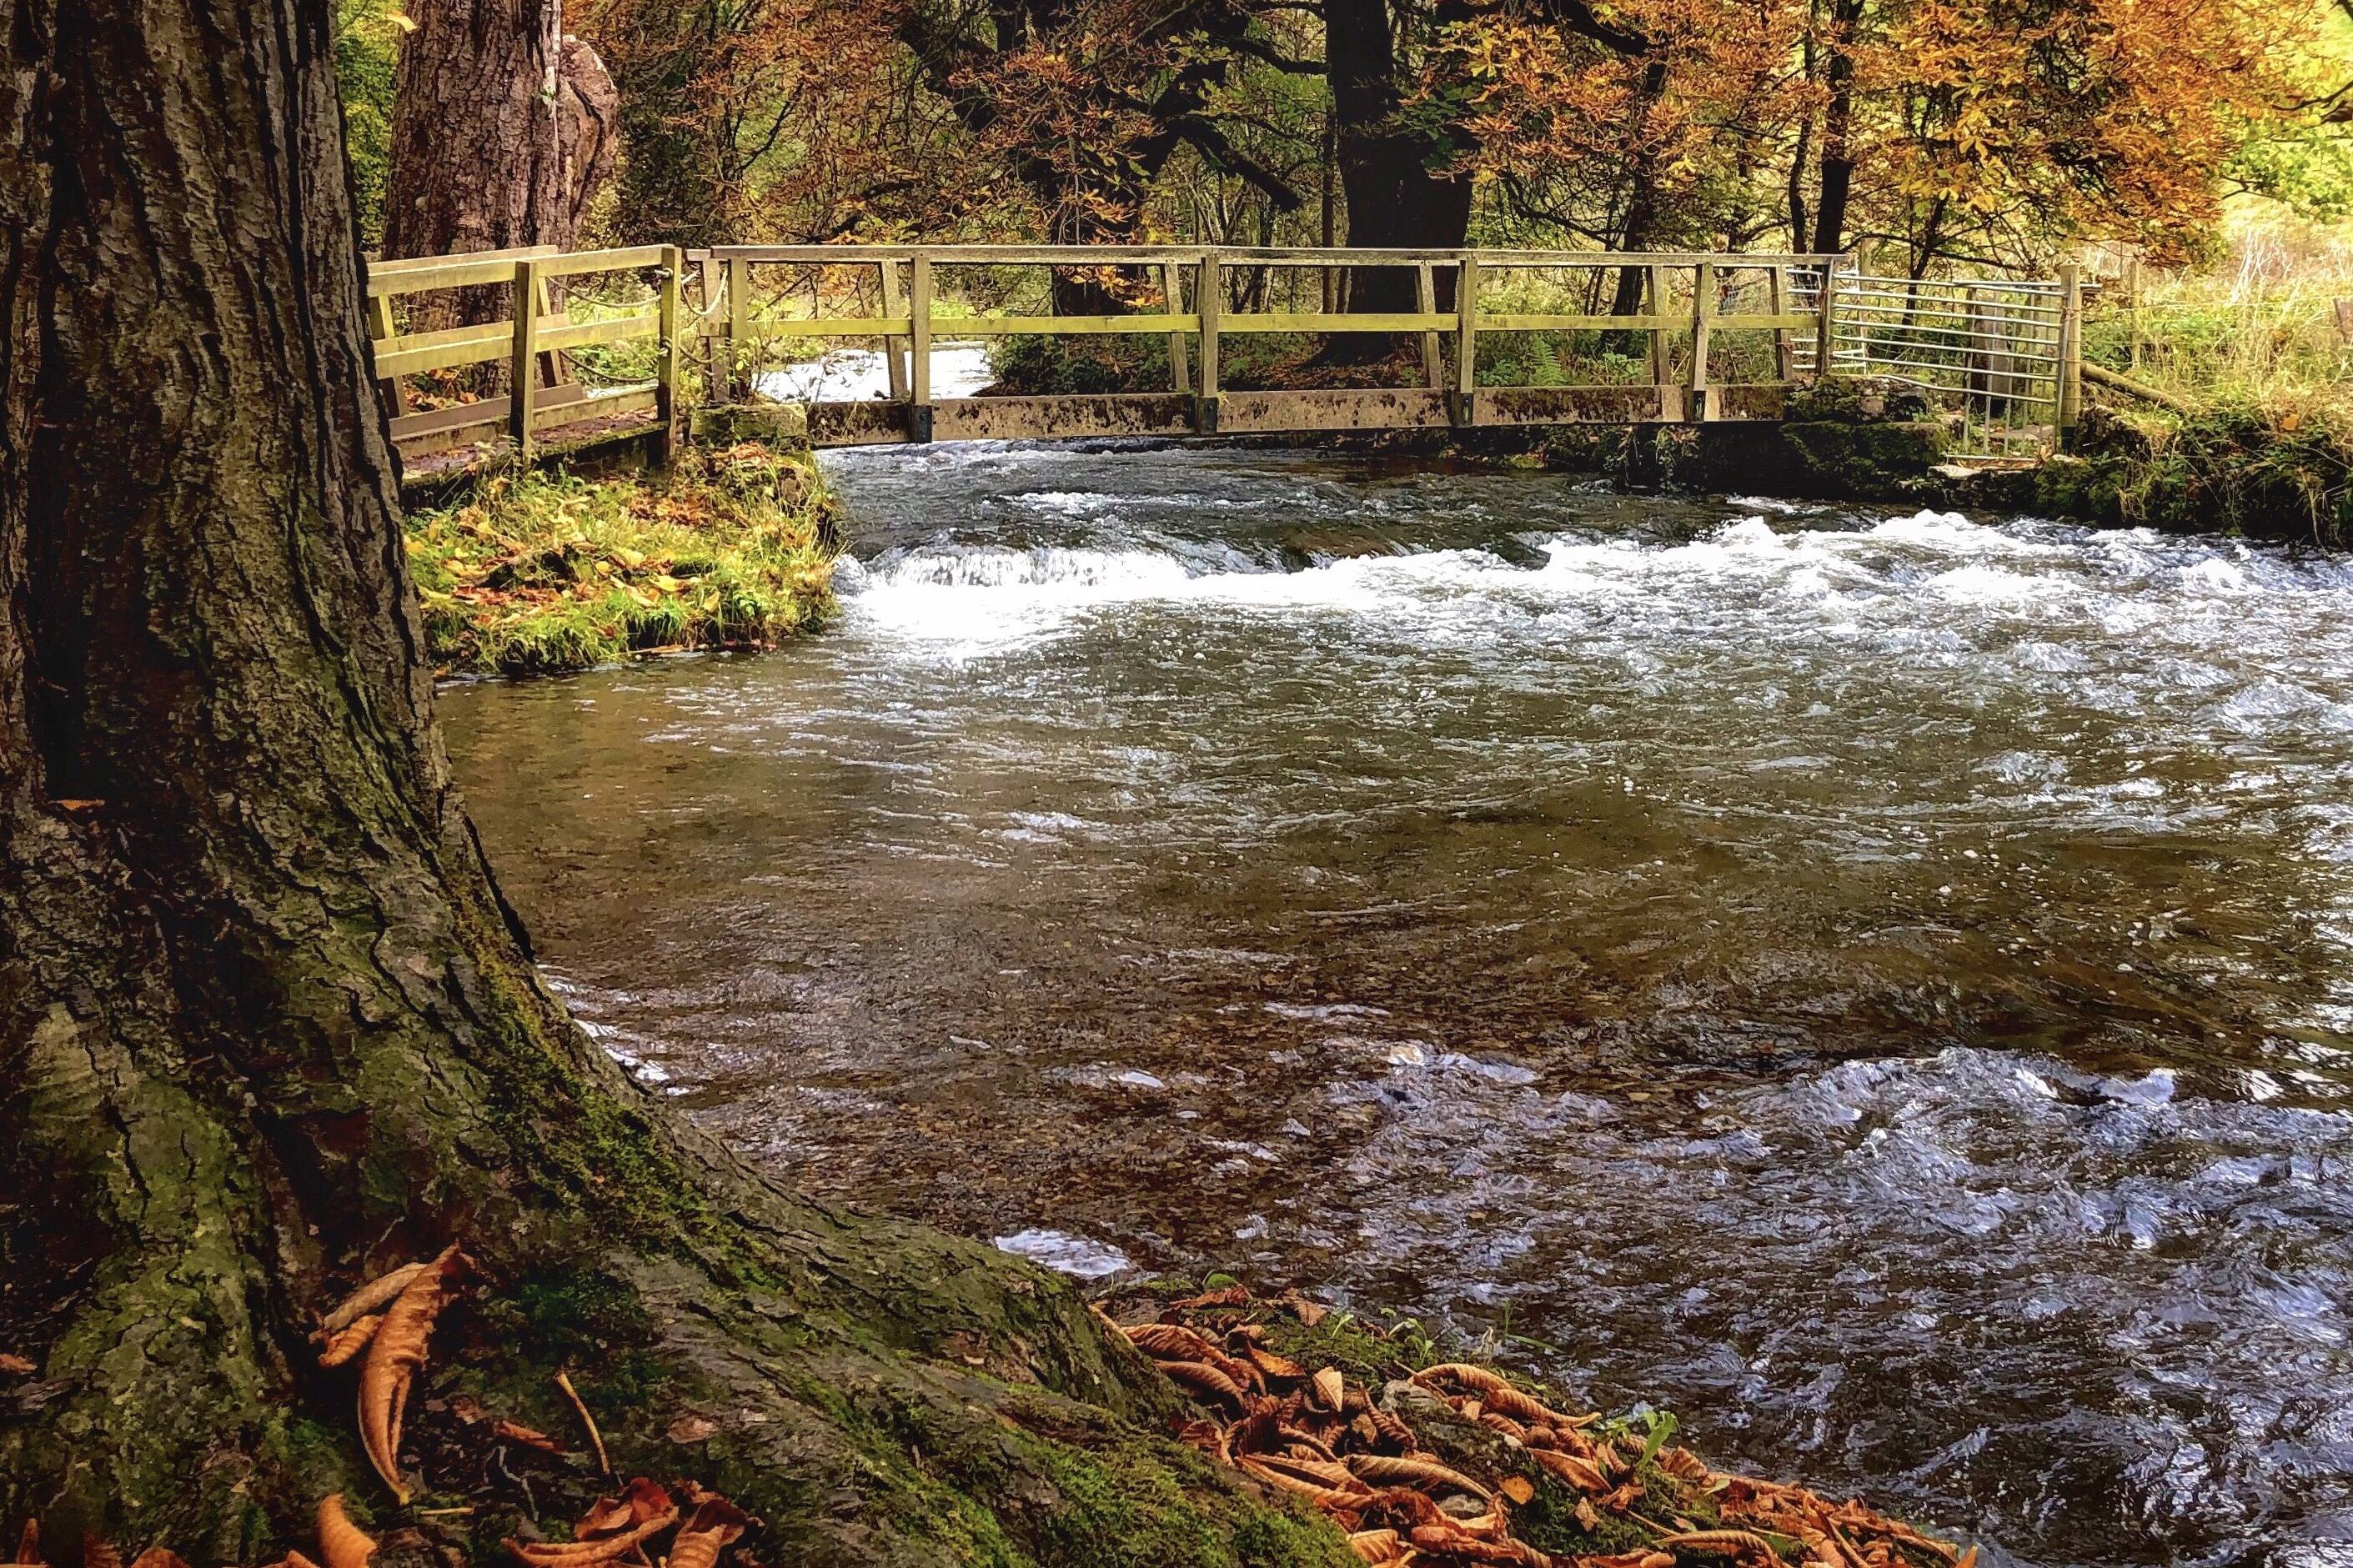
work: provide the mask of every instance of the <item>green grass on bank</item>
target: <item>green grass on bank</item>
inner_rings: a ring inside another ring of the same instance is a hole
[[[768,646],[818,626],[831,615],[830,500],[808,458],[751,442],[717,451],[689,447],[667,473],[595,478],[537,471],[491,477],[454,505],[409,516],[406,550],[422,604],[430,654],[445,672],[524,675],[576,670],[651,650]]]
[[[2039,478],[2039,505],[2091,521],[2177,531],[2221,532],[2339,549],[2353,547],[2353,401],[2339,394],[2278,392],[2264,396],[2242,393],[2221,395],[2196,416],[2095,403],[2088,411],[2071,458],[2048,464]]]
[[[2136,299],[2128,287],[2113,288],[2086,312],[2085,360],[2189,404],[2192,413],[2161,407],[2094,384],[2085,388],[2094,405],[2076,442],[2078,463],[2059,465],[2047,480],[2077,516],[2171,530],[2220,531],[2343,548],[2353,547],[2353,339],[2339,324],[2336,301],[2353,300],[2353,237],[2337,230],[2275,226],[2251,228],[2238,237],[2227,264],[2201,272],[2145,277]]]

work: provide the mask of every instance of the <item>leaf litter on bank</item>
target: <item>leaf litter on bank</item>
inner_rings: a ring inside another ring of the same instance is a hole
[[[1409,1324],[1386,1330],[1293,1294],[1262,1301],[1229,1279],[1198,1295],[1147,1304],[1145,1320],[1124,1324],[1097,1303],[1104,1328],[1166,1373],[1196,1405],[1175,1435],[1270,1492],[1296,1498],[1335,1525],[1361,1562],[1403,1568],[1696,1568],[1728,1562],[1741,1568],[1974,1568],[1976,1556],[1851,1500],[1841,1504],[1801,1486],[1715,1470],[1672,1437],[1672,1418],[1655,1415],[1644,1429],[1561,1408],[1489,1366],[1435,1357],[1428,1339]],[[691,1479],[663,1484],[642,1476],[586,1507],[563,1540],[539,1539],[530,1486],[505,1461],[514,1448],[580,1478],[586,1462],[558,1440],[460,1395],[427,1403],[473,1433],[445,1461],[491,1437],[480,1497],[497,1496],[491,1471],[522,1493],[527,1508],[503,1546],[525,1568],[714,1568],[760,1521]],[[411,1496],[398,1457],[409,1393],[427,1364],[435,1323],[470,1280],[470,1263],[455,1244],[431,1259],[397,1268],[360,1288],[318,1322],[321,1369],[332,1371],[364,1353],[356,1422],[362,1448],[401,1506]],[[379,1542],[353,1521],[339,1492],[316,1507],[316,1544],[324,1568],[367,1568]],[[601,1436],[567,1373],[555,1377],[596,1446],[597,1466],[610,1475]],[[15,1562],[42,1568],[37,1521],[26,1521]],[[111,1545],[85,1541],[82,1568],[123,1568]],[[143,1552],[131,1568],[187,1568],[160,1546]],[[470,1505],[416,1510],[418,1526],[476,1511]],[[717,1427],[697,1417],[694,1431],[668,1431],[672,1443],[700,1441]],[[270,1568],[321,1568],[296,1549]],[[443,1558],[464,1563],[444,1539]]]
[[[1295,1295],[1261,1302],[1232,1282],[1159,1306],[1153,1318],[1124,1325],[1107,1310],[1102,1316],[1186,1392],[1201,1412],[1178,1436],[1269,1489],[1299,1497],[1342,1528],[1360,1560],[1406,1568],[1512,1563],[1519,1568],[1665,1568],[1729,1560],[1744,1568],[1974,1568],[1975,1556],[1851,1500],[1841,1504],[1801,1486],[1715,1470],[1686,1447],[1671,1446],[1672,1418],[1655,1417],[1647,1431],[1560,1409],[1491,1368],[1455,1360],[1411,1365],[1428,1342],[1331,1314]]]

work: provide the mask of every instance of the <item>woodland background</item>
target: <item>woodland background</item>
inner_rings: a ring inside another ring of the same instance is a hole
[[[1948,268],[2040,269],[2094,241],[2166,267],[2222,258],[2229,198],[2249,195],[2320,234],[2353,216],[2353,0],[339,0],[339,58],[365,243],[396,255],[530,242],[1174,241],[1248,245],[1506,245],[1864,252],[1869,266],[1915,276]],[[436,187],[498,166],[451,155],[450,75],[526,112],[571,111],[572,168],[559,234],[419,223]]]

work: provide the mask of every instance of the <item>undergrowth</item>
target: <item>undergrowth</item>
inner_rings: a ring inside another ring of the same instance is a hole
[[[2353,548],[2353,404],[2340,395],[2278,393],[2263,398],[2244,394],[2222,397],[2194,416],[2094,409],[2078,435],[2077,460],[2050,465],[2038,478],[2039,499],[2045,507],[2097,521],[2179,531],[2218,531],[2305,542],[2330,548]]]
[[[524,675],[577,670],[649,650],[766,646],[819,625],[832,613],[829,498],[807,458],[746,442],[721,451],[689,447],[665,474],[593,479],[560,472],[524,472],[485,479],[463,501],[407,519],[407,552],[423,608],[430,655],[445,672]]]

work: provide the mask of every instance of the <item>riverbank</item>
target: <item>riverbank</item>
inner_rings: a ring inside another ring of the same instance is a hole
[[[1890,383],[1855,379],[1793,394],[1788,419],[1780,424],[1650,427],[1564,426],[1545,433],[1535,449],[1546,466],[1605,475],[1630,487],[1920,505],[2188,533],[2223,534],[2338,550],[2353,546],[2353,413],[2341,401],[2312,395],[2232,398],[2191,412],[2091,402],[2070,449],[2031,467],[1977,468],[1949,461],[1950,426],[1919,393]]]
[[[579,670],[637,654],[671,650],[767,647],[821,626],[833,615],[832,501],[809,456],[748,441],[721,449],[689,447],[667,472],[597,477],[536,471],[491,477],[450,505],[409,514],[406,536],[432,660],[444,674],[551,674]]]
[[[1520,460],[1606,476],[1632,489],[1753,493],[2028,514],[2171,532],[2215,532],[2340,550],[2353,545],[2353,405],[2327,391],[2245,388],[2193,400],[2188,412],[2094,393],[2069,450],[2034,468],[1977,469],[1950,462],[1953,431],[1945,414],[1915,390],[1885,380],[1843,379],[1792,395],[1788,420],[1769,426],[1567,426],[1398,433],[1377,443],[1407,450]],[[1165,351],[1153,340],[1079,343],[1018,339],[991,352],[999,392],[1035,395],[1105,393],[1166,385]],[[1300,389],[1408,384],[1421,372],[1411,353],[1363,362],[1324,359],[1310,339],[1242,337],[1226,366],[1226,384],[1236,389]],[[1549,368],[1538,361],[1490,364],[1482,353],[1482,374],[1511,381],[1537,378]]]

